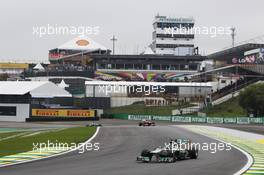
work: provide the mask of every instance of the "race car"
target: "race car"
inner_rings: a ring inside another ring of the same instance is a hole
[[[143,120],[139,122],[139,126],[155,126],[155,122],[153,121],[147,120]]]
[[[92,123],[86,125],[86,127],[94,127],[92,126],[97,127],[101,127],[103,125],[99,123],[92,122]]]
[[[170,163],[175,162],[178,160],[193,159],[197,159],[198,157],[198,149],[197,149],[191,144],[191,140],[187,139],[183,139],[178,139],[172,140],[168,143],[170,144],[164,144],[167,146],[155,148],[151,151],[147,149],[146,149],[142,151],[140,156],[137,157],[137,161],[142,162],[147,162],[145,163],[151,162],[155,162],[162,163],[160,162]]]

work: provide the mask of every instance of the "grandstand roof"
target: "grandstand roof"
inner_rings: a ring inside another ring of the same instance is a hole
[[[58,49],[63,50],[76,50],[91,51],[102,50],[106,50],[108,49],[104,46],[85,36],[79,36],[65,43],[58,47]]]
[[[199,82],[140,82],[132,81],[134,82],[124,81],[85,81],[85,85],[98,85],[105,86],[103,85],[118,86],[125,86],[123,85],[132,86],[170,86],[187,87],[211,87],[213,86],[211,82],[205,82],[207,83]]]
[[[231,59],[235,56],[243,56],[244,52],[255,49],[260,48],[264,48],[264,44],[256,44],[252,43],[248,43],[246,44],[240,45],[232,48],[226,49],[222,51],[217,52],[209,55],[208,56],[209,59],[220,60]]]
[[[37,98],[43,98],[62,97],[71,97],[71,94],[62,88],[59,87],[53,83],[46,81],[0,81],[0,95],[24,95],[28,93],[30,93],[31,96]]]

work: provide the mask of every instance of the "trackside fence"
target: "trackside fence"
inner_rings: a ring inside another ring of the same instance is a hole
[[[111,118],[119,119],[132,120],[145,120],[162,121],[166,121],[184,123],[200,123],[219,124],[264,124],[264,117],[255,118],[243,117],[207,117],[187,116],[166,116],[146,115],[138,115],[120,114],[112,114],[112,116]]]

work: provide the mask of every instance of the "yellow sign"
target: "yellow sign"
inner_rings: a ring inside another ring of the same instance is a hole
[[[0,63],[0,68],[5,69],[26,69],[30,66],[28,64],[22,63]]]
[[[95,117],[95,110],[81,110],[67,109],[63,110],[57,109],[32,109],[32,116],[53,117]]]
[[[59,110],[49,109],[32,109],[32,116],[59,116]]]

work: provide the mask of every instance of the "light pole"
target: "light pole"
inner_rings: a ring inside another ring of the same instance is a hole
[[[235,27],[233,27],[230,29],[231,31],[232,43],[232,47],[235,47],[235,39],[236,31]]]
[[[117,39],[114,34],[113,37],[110,39],[113,43],[113,56],[115,53],[115,43],[117,40]]]

